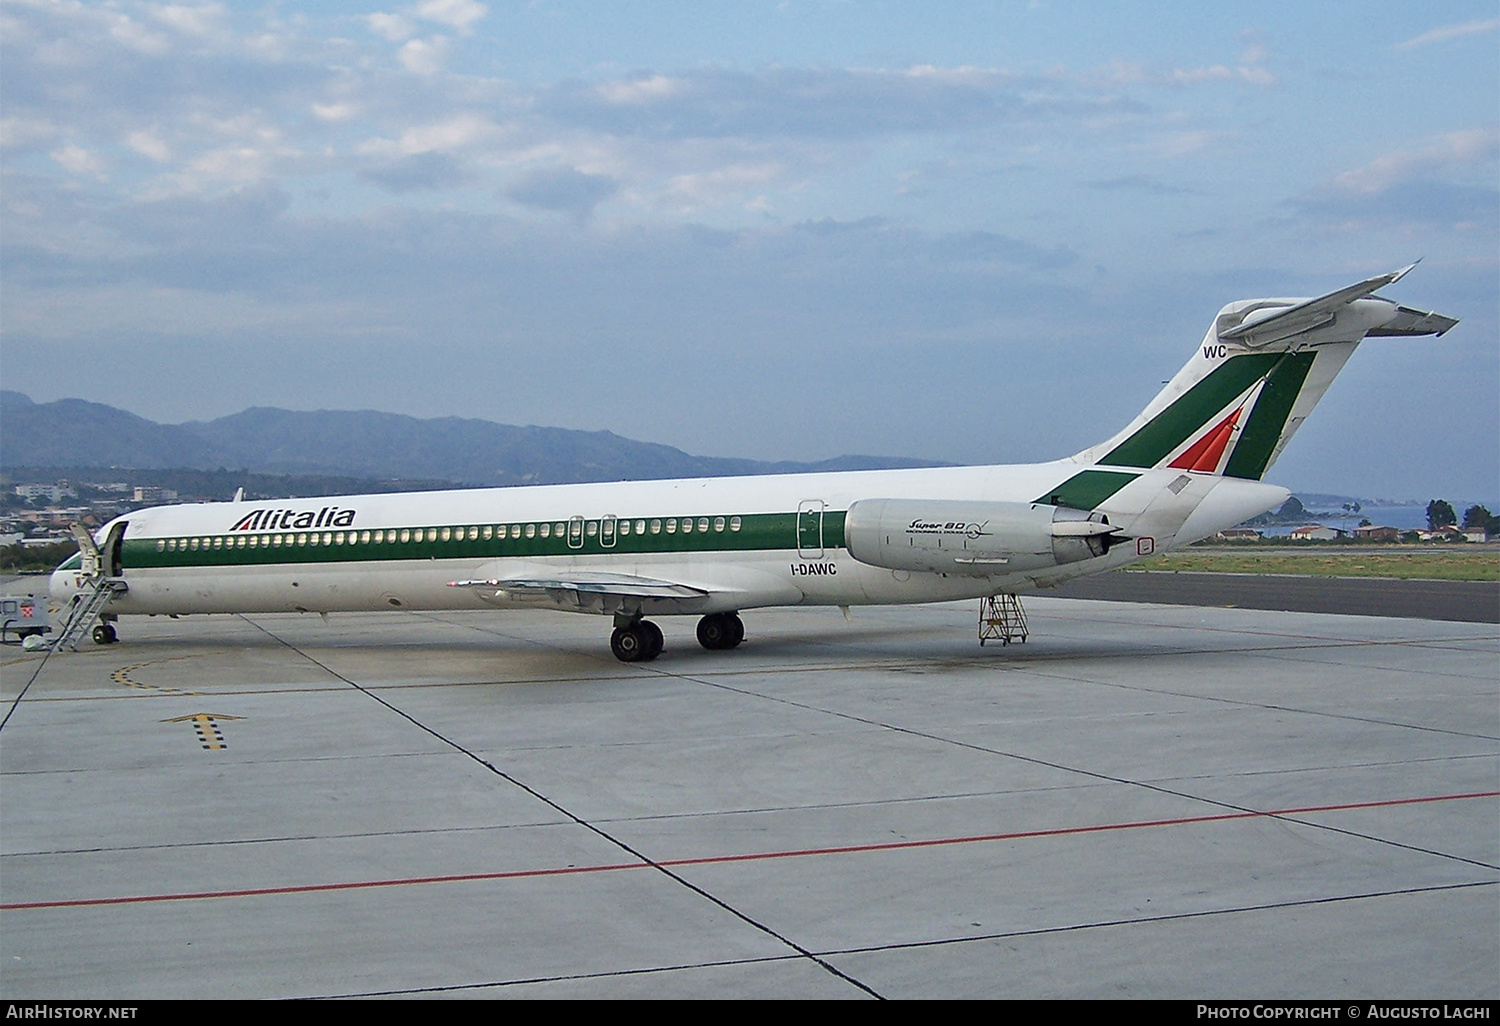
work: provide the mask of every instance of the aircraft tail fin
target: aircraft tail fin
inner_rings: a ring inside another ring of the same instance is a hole
[[[1255,480],[1263,477],[1364,337],[1441,335],[1458,323],[1457,319],[1404,307],[1373,293],[1403,277],[1413,265],[1312,299],[1265,299],[1236,301],[1222,308],[1193,357],[1130,424],[1110,439],[1075,455],[1072,460],[1083,464],[1151,469],[1170,468]]]

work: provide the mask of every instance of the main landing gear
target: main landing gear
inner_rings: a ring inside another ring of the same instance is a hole
[[[663,637],[660,628],[650,621],[638,618],[629,620],[618,620],[611,637],[611,649],[615,656],[623,662],[644,662],[654,660],[663,650]],[[736,648],[744,639],[744,625],[736,612],[709,614],[701,618],[697,627],[697,638],[702,647],[709,650],[726,650]]]
[[[616,627],[611,636],[611,649],[618,659],[625,662],[650,661],[655,659],[663,649],[663,636],[660,628],[650,621],[638,619],[620,626]]]
[[[708,650],[725,650],[732,649],[739,645],[744,637],[744,625],[736,612],[709,614],[701,618],[697,626],[696,635],[701,646]]]

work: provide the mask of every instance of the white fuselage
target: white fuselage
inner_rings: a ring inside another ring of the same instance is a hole
[[[542,593],[454,587],[455,582],[550,576],[571,579],[604,572],[701,591],[694,600],[648,600],[635,606],[637,614],[712,613],[766,606],[918,603],[1023,591],[1114,568],[1235,524],[1284,500],[1288,492],[1276,486],[1167,469],[1113,472],[1112,493],[1094,506],[1123,537],[1106,555],[1055,566],[1012,571],[999,560],[945,574],[889,569],[852,559],[842,540],[843,513],[857,500],[890,499],[1034,505],[1094,470],[1067,459],[1045,464],[500,488],[156,507],[128,513],[117,568],[129,589],[109,604],[113,614],[432,609],[534,606],[589,612],[611,611]],[[66,602],[83,582],[71,561],[53,575],[53,597]]]

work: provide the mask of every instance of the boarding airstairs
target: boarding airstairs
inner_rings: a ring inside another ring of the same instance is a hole
[[[123,534],[124,524],[120,523],[112,529],[102,551],[84,524],[74,524],[71,529],[80,550],[81,559],[76,596],[67,608],[64,625],[50,644],[50,651],[56,652],[66,647],[76,652],[78,642],[94,623],[112,599],[128,591],[128,585],[122,577],[113,575],[120,572],[113,555]],[[105,645],[117,639],[112,623],[100,623],[94,634],[94,641]]]
[[[92,579],[84,579],[82,586],[68,608],[68,617],[62,629],[50,645],[51,651],[56,652],[65,647],[77,651],[77,643],[88,630],[105,607],[116,595],[124,593],[129,589],[124,579],[100,575]],[[103,637],[114,640],[114,631],[110,625],[104,623],[105,632]]]
[[[1012,592],[980,599],[978,627],[980,645],[984,646],[986,640],[999,640],[1005,646],[1013,642],[1024,643],[1028,636],[1028,622],[1018,596]]]

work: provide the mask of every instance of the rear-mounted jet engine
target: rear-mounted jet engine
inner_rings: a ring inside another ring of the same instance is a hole
[[[892,570],[985,576],[1040,569],[1102,556],[1123,534],[1100,513],[1053,505],[998,502],[934,501],[898,499],[867,499],[852,503],[845,518],[845,541],[850,555],[863,563]]]

